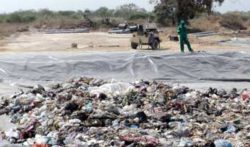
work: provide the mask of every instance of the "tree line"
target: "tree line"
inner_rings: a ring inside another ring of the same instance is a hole
[[[75,11],[53,11],[46,9],[39,10],[37,11],[33,10],[17,11],[12,13],[4,14],[0,14],[0,23],[28,23],[33,22],[39,19],[46,19],[60,17],[74,19],[83,19],[87,17],[90,19],[97,19],[95,18],[104,19],[120,18],[126,20],[146,19],[152,17],[152,13],[147,11],[143,8],[141,8],[134,4],[124,4],[126,5],[122,5],[115,9],[109,9],[106,7],[100,7],[99,9],[92,11],[94,10],[87,10],[81,11],[83,10]]]
[[[182,20],[188,21],[188,20],[193,18],[197,15],[201,13],[204,13],[211,14],[214,4],[217,3],[220,5],[225,1],[223,0],[150,0],[150,3],[152,3],[156,5],[154,11],[154,13],[156,17],[156,21],[157,21],[162,24],[166,24],[170,22],[173,24],[175,24]]]
[[[99,17],[100,18],[109,21],[110,19],[119,18],[126,20],[130,20],[147,19],[150,21],[156,21],[162,24],[167,24],[170,22],[175,25],[180,19],[188,20],[194,18],[197,14],[202,13],[206,13],[210,14],[212,12],[213,4],[216,3],[222,4],[225,0],[150,0],[149,2],[155,5],[154,11],[150,12],[132,3],[128,4],[122,5],[115,9],[109,9],[106,7],[102,7],[94,11],[90,10],[78,11],[61,11],[55,12],[45,9],[38,11],[31,10],[25,11],[18,11],[13,13],[0,15],[0,22],[15,23],[23,23],[32,22],[38,19],[45,18],[43,19],[54,17],[67,17],[71,19],[82,19],[84,18],[91,19]]]
[[[189,20],[199,16],[210,15],[212,14],[221,17],[221,25],[228,28],[244,28],[243,24],[247,24],[250,17],[249,13],[239,13],[224,14],[222,15],[218,13],[213,12],[213,6],[222,4],[226,0],[149,0],[147,1],[155,6],[153,11],[149,11],[136,5],[132,3],[119,6],[115,9],[110,9],[106,7],[101,7],[96,10],[63,11],[52,11],[47,9],[37,10],[39,11],[31,10],[19,11],[11,13],[5,14],[0,14],[0,23],[10,23],[15,24],[19,23],[26,24],[32,24],[28,26],[34,26],[38,28],[42,26],[55,27],[59,28],[72,27],[86,26],[94,28],[107,27],[112,27],[125,22],[139,23],[143,23],[149,21],[156,22],[164,26],[177,25],[180,20],[182,19],[188,22]],[[234,18],[236,19],[229,19]]]

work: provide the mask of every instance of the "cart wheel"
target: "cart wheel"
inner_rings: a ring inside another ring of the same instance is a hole
[[[159,48],[160,44],[158,40],[157,39],[153,39],[155,40],[152,42],[151,48],[154,50]]]
[[[132,49],[137,49],[138,45],[137,43],[133,43],[132,41],[131,46]]]

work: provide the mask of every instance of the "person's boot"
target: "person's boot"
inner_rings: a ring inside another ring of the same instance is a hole
[[[192,49],[188,51],[190,51],[190,53],[194,53],[194,51]]]

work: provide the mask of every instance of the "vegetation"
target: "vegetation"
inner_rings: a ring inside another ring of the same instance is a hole
[[[108,28],[116,26],[120,23],[128,22],[129,23],[144,23],[149,21],[158,22],[162,27],[171,26],[175,26],[180,19],[190,20],[190,24],[193,29],[200,30],[211,30],[218,31],[221,27],[233,30],[240,30],[249,28],[250,24],[250,12],[232,12],[225,14],[216,13],[212,12],[212,7],[213,3],[221,3],[225,0],[201,0],[197,1],[191,0],[151,0],[151,3],[155,3],[155,9],[153,12],[149,12],[144,9],[139,7],[134,4],[129,4],[123,5],[115,9],[109,9],[105,7],[102,7],[94,11],[89,10],[81,11],[57,11],[57,12],[44,9],[37,11],[31,10],[19,11],[8,14],[0,14],[0,35],[6,35],[11,34],[14,32],[18,32],[26,31],[30,28],[44,29],[49,28],[69,28],[90,27],[94,29],[104,28]]]
[[[156,16],[156,20],[160,23],[166,24],[170,22],[172,22],[172,24],[176,24],[178,22],[182,19],[188,21],[186,20],[192,19],[198,14],[203,13],[205,12],[210,14],[212,11],[212,7],[215,2],[218,2],[219,4],[223,3],[224,0],[150,0],[151,3],[155,3],[156,4],[154,12],[155,12]]]
[[[30,10],[23,11],[19,11],[8,14],[0,14],[0,26],[2,26],[0,30],[0,35],[12,34],[12,32],[22,31],[29,30],[26,28],[35,28],[39,29],[54,28],[70,28],[89,27],[95,29],[104,28],[108,28],[116,26],[120,23],[129,22],[137,23],[140,22],[145,22],[145,20],[153,20],[153,16],[152,12],[149,12],[144,9],[139,7],[134,4],[127,4],[119,7],[115,9],[109,9],[105,7],[102,7],[94,11],[89,10],[81,11],[51,11],[47,9],[43,9],[38,11]]]
[[[222,16],[222,18],[220,22],[219,22],[221,26],[225,27],[226,28],[233,30],[245,30],[248,28],[244,25],[248,25],[246,24],[249,23],[250,17],[250,13],[245,13],[235,12],[232,12],[228,13]]]
[[[105,7],[102,7],[95,11],[85,10],[84,12],[82,11],[61,11],[55,12],[45,9],[38,11],[31,10],[25,11],[18,11],[13,13],[0,15],[0,23],[31,23],[35,24],[36,27],[40,27],[46,25],[50,27],[54,26],[57,27],[65,27],[65,25],[70,25],[70,21],[72,26],[73,25],[78,25],[82,23],[85,23],[89,25],[95,25],[93,26],[88,26],[91,27],[98,27],[98,24],[112,25],[112,23],[118,21],[118,23],[125,20],[129,21],[141,19],[147,19],[152,16],[152,14],[144,9],[139,7],[134,4],[127,4],[121,6],[116,9],[109,9]]]

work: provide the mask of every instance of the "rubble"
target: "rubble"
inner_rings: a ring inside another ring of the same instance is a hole
[[[11,122],[17,125],[17,127],[3,133],[2,138],[13,144],[19,144],[27,146],[133,146],[175,146],[179,147],[194,146],[221,147],[242,146],[246,146],[250,144],[250,109],[249,96],[247,90],[241,93],[234,89],[230,92],[211,88],[204,92],[191,89],[187,87],[172,87],[162,82],[154,82],[142,81],[133,83],[117,82],[111,82],[90,78],[82,78],[74,79],[64,83],[51,85],[47,88],[40,85],[36,86],[30,91],[20,93],[10,97],[3,97],[0,104],[0,110],[1,114],[8,114],[11,118]]]

